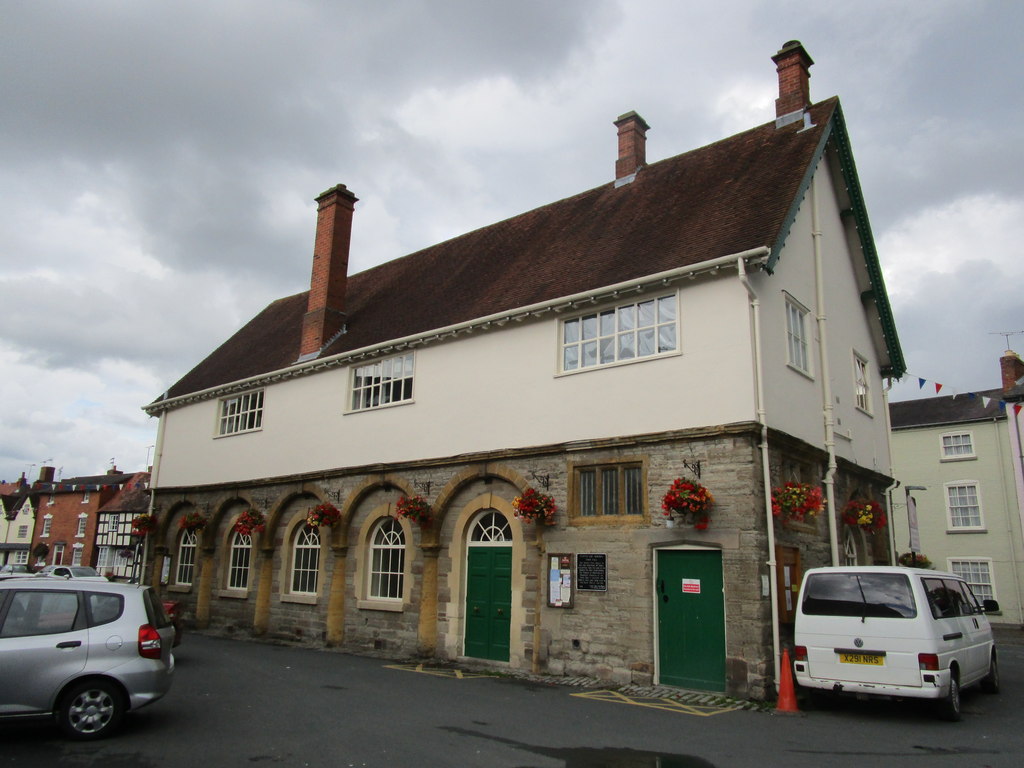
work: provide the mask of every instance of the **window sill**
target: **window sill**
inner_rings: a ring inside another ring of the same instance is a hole
[[[361,610],[370,610],[390,612],[403,612],[405,607],[404,601],[398,600],[394,601],[374,600],[357,600],[357,608]]]
[[[316,605],[319,600],[319,595],[309,594],[282,594],[280,597],[280,602],[310,605]]]
[[[814,375],[809,371],[801,368],[791,362],[787,362],[787,368],[792,371],[806,378],[811,381],[814,381],[815,379]]]
[[[651,524],[651,520],[645,515],[598,515],[590,516],[574,515],[569,518],[568,525],[580,527],[599,527],[603,526],[620,527],[643,527]],[[665,517],[658,515],[661,519]]]
[[[170,584],[166,586],[169,592],[182,593],[191,593],[192,585]]]
[[[947,528],[946,533],[949,534],[988,534],[987,528],[981,527],[983,528]]]
[[[248,590],[228,589],[222,589],[217,592],[217,596],[220,598],[243,600],[247,598],[249,594]]]
[[[977,455],[966,455],[960,456],[940,457],[940,463],[946,463],[977,460]]]

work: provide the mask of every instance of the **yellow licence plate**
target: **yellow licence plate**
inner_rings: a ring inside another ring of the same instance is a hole
[[[884,658],[882,655],[870,654],[840,653],[840,662],[854,664],[876,665],[880,666],[884,665]]]

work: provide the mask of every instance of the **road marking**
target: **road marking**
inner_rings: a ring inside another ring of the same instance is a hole
[[[707,717],[741,709],[742,708],[734,704],[708,705],[690,704],[663,697],[635,696],[629,696],[616,691],[606,690],[595,691],[571,694],[572,696],[607,702],[647,707],[696,716]]]
[[[489,677],[490,675],[467,672],[458,669],[448,668],[428,667],[423,664],[401,664],[397,665],[385,665],[385,668],[403,671],[415,672],[439,677],[459,679],[468,679],[485,677]]]

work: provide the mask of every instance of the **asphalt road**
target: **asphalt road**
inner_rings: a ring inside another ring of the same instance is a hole
[[[965,691],[963,721],[951,724],[934,719],[927,708],[908,703],[854,702],[835,710],[787,714],[736,710],[706,717],[574,696],[581,688],[496,677],[453,678],[389,668],[387,661],[337,653],[191,635],[178,650],[175,686],[165,699],[126,718],[122,732],[108,740],[91,743],[69,743],[47,724],[0,725],[0,766],[135,768],[165,766],[356,766],[430,768],[437,766],[495,766],[547,768],[676,768],[770,766],[802,767],[883,766],[942,768],[949,766],[1019,766],[1024,752],[1024,645],[1002,647],[1003,694],[995,696]]]

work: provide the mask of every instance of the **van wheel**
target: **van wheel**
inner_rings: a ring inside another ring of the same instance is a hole
[[[990,694],[998,694],[1000,691],[1000,682],[997,659],[994,651],[991,657],[989,670],[987,675],[980,681],[980,686],[983,692]]]
[[[961,716],[960,687],[956,670],[951,670],[951,675],[949,689],[947,696],[937,702],[937,714],[941,719],[952,722],[959,721]]]
[[[87,740],[103,738],[116,729],[120,722],[126,709],[121,691],[113,683],[102,680],[94,680],[74,686],[63,697],[56,714],[57,723],[66,735],[76,739]]]

